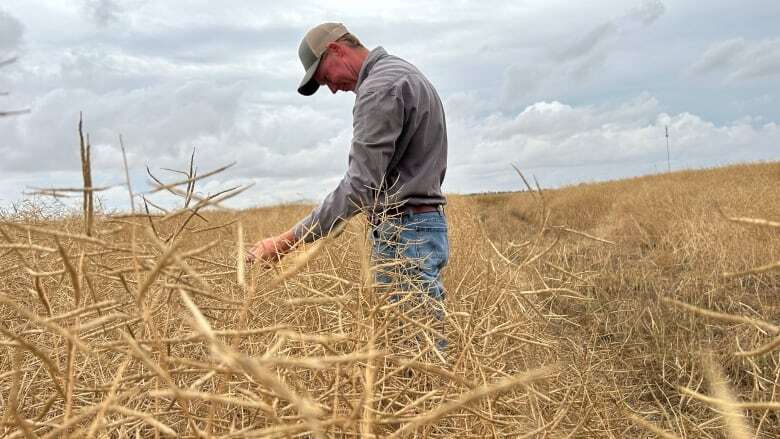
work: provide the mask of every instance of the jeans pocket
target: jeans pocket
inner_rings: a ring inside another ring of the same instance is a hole
[[[449,252],[447,232],[446,227],[433,227],[428,225],[416,228],[414,250],[420,268],[424,276],[433,279],[437,278],[443,267],[447,264],[449,257]]]

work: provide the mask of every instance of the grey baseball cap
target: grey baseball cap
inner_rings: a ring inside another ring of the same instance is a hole
[[[337,40],[349,32],[342,23],[329,23],[321,24],[309,30],[303,38],[299,46],[298,55],[305,70],[305,74],[298,88],[298,92],[305,96],[309,96],[315,93],[319,89],[319,84],[313,78],[320,62],[322,56],[326,50],[328,44]]]

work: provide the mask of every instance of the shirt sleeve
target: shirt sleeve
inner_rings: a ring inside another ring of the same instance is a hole
[[[327,235],[339,222],[347,220],[366,207],[372,206],[380,186],[384,180],[399,137],[403,128],[404,104],[393,88],[385,90],[369,90],[359,94],[353,110],[353,138],[349,155],[348,170],[336,188],[312,212],[292,228],[297,241],[302,238],[306,242],[311,242]]]

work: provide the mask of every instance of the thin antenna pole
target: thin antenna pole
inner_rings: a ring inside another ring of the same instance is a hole
[[[665,128],[665,133],[667,148],[667,158],[668,172],[671,172],[670,153],[670,149],[669,132],[668,125],[666,125]]]

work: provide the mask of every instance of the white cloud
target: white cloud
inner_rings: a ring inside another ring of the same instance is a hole
[[[771,160],[777,158],[777,146],[780,142],[780,126],[774,123],[761,124],[747,118],[719,126],[691,113],[670,115],[662,111],[660,103],[652,95],[642,94],[634,99],[618,104],[603,106],[573,106],[558,102],[537,102],[515,116],[496,113],[481,119],[458,118],[450,123],[450,169],[448,173],[448,188],[454,191],[468,191],[475,180],[486,179],[483,183],[494,190],[519,189],[519,182],[508,164],[513,163],[538,176],[545,186],[554,186],[586,180],[595,180],[647,173],[666,168],[665,126],[669,126],[672,142],[672,167],[710,166],[738,161]]]

